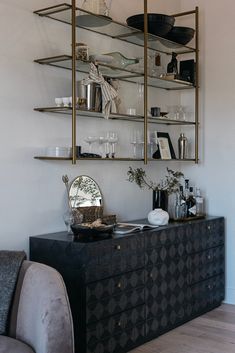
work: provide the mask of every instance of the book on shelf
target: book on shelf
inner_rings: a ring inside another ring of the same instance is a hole
[[[114,230],[114,233],[119,234],[126,234],[130,233],[144,230],[153,229],[158,227],[158,225],[144,224],[126,223],[117,223]]]

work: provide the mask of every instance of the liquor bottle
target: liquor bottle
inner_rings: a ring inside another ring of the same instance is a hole
[[[199,188],[196,188],[196,198],[195,196],[196,204],[196,214],[197,216],[201,216],[205,215],[204,204],[204,199],[201,195],[200,190]]]
[[[185,201],[188,199],[189,195],[189,179],[185,179],[185,184],[184,197]]]
[[[190,187],[189,190],[189,195],[186,201],[187,215],[187,217],[192,217],[196,216],[196,202],[193,192],[193,187]]]
[[[174,214],[174,219],[180,219],[182,218],[181,211],[181,197],[180,192],[177,192],[176,195],[175,205]]]
[[[180,185],[180,202],[181,214],[181,218],[185,218],[186,216],[186,200],[184,194],[183,187],[184,186]]]
[[[175,79],[178,75],[178,68],[177,53],[173,52],[172,54],[172,58],[170,62],[168,63],[167,68],[167,73],[171,73],[175,75]]]

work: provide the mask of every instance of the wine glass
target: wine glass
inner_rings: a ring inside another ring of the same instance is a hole
[[[179,120],[185,121],[186,119],[185,106],[184,108],[181,104],[179,107],[178,105],[178,110]]]
[[[68,234],[72,234],[72,232],[70,227],[73,223],[74,225],[74,216],[71,210],[66,211],[63,215],[63,219],[65,224],[67,228],[67,232]]]
[[[100,139],[96,136],[88,136],[83,140],[88,143],[89,147],[89,153],[92,153],[92,144],[98,141]]]
[[[118,136],[116,132],[110,132],[112,131],[108,132],[106,137],[107,137],[108,142],[111,148],[110,147],[111,153],[111,157],[114,158],[115,158],[116,149],[116,145],[118,141]]]
[[[100,148],[100,152],[103,157],[105,155],[106,158],[109,158],[109,153],[108,138],[104,136],[99,136],[99,140],[98,140]]]

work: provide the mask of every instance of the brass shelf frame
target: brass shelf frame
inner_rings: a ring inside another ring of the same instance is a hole
[[[198,137],[199,130],[199,67],[198,63],[199,55],[199,11],[197,6],[194,10],[173,15],[177,17],[195,14],[195,48],[178,45],[175,43],[153,35],[148,33],[148,17],[147,19],[148,8],[147,4],[148,0],[144,0],[144,32],[135,29],[118,22],[107,19],[107,24],[112,24],[118,28],[126,32],[122,32],[116,35],[88,28],[77,21],[77,11],[81,11],[86,14],[95,18],[97,21],[104,20],[104,16],[95,15],[76,7],[76,0],[71,0],[71,5],[66,3],[60,4],[35,11],[34,13],[42,17],[47,17],[68,24],[72,26],[71,37],[72,35],[72,57],[69,59],[72,60],[72,94],[73,102],[76,102],[76,74],[77,70],[76,53],[76,27],[80,27],[116,39],[122,40],[132,44],[144,47],[144,74],[142,75],[144,80],[144,117],[128,117],[132,121],[144,121],[144,158],[143,160],[146,165],[148,161],[156,161],[147,157],[147,139],[148,123],[153,123],[153,119],[149,119],[147,110],[148,104],[148,83],[149,77],[147,73],[147,54],[149,49],[158,51],[159,53],[171,54],[173,50],[179,54],[195,53],[195,64],[196,68],[195,81],[195,96],[195,122],[184,122],[185,125],[195,125],[195,158],[186,160],[172,159],[166,161],[192,161],[198,164],[199,160],[198,152],[199,136]],[[72,163],[75,164],[77,160],[83,160],[76,158],[76,121],[77,109],[74,104],[71,108],[72,112]],[[52,17],[66,12],[71,10],[71,20]],[[53,108],[34,108],[38,111],[51,112],[58,112],[62,114],[61,110],[57,109]],[[71,160],[71,158],[60,158],[37,156],[36,159],[57,160]],[[132,161],[133,159],[126,158],[104,159],[97,158],[97,160],[109,160]],[[169,124],[169,125],[177,123],[172,121],[164,122],[160,122],[154,119],[154,123]],[[128,119],[124,115],[118,118]],[[67,109],[63,113],[69,113]],[[163,50],[161,46],[163,42]],[[183,125],[181,121],[179,125]],[[153,45],[158,42],[158,45]],[[91,158],[86,159],[91,161]]]

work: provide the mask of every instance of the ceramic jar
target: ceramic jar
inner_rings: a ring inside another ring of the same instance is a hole
[[[148,216],[148,220],[150,224],[155,225],[167,225],[169,220],[169,216],[168,212],[165,211],[160,208],[157,208],[150,212],[149,212]]]

